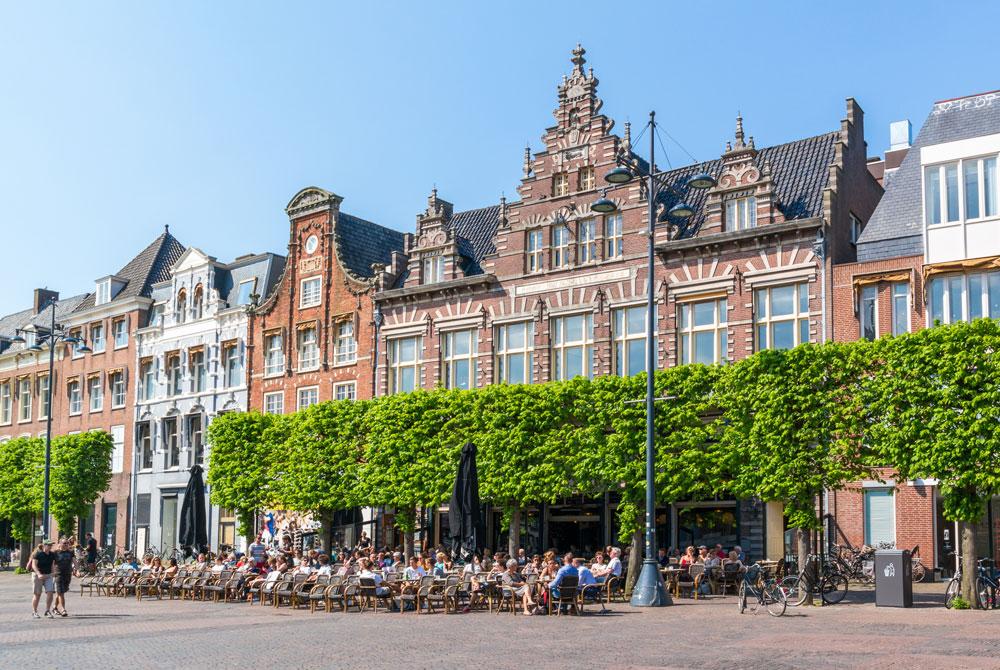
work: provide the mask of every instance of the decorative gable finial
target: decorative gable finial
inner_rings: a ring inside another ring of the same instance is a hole
[[[736,142],[735,147],[739,149],[740,148],[745,148],[744,137],[743,120],[741,114],[738,112],[736,123],[736,127],[735,138]]]
[[[531,164],[531,152],[530,145],[526,144],[524,151],[523,170],[523,174],[525,178],[529,177],[532,171]]]
[[[624,125],[624,130],[623,145],[624,151],[626,155],[631,153],[632,149],[631,138],[631,125],[629,121],[626,121]]]
[[[505,195],[502,191],[500,202],[500,209],[499,226],[502,228],[506,228],[509,222],[507,215],[507,205]]]
[[[574,72],[583,75],[583,66],[586,62],[584,56],[586,52],[579,42],[576,47],[572,51],[573,58],[571,60],[574,65]]]

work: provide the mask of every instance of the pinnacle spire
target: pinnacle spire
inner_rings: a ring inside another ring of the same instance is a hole
[[[586,62],[584,56],[586,51],[579,42],[576,47],[572,51],[573,58],[571,60],[574,65],[574,71],[581,73],[583,73],[583,66]]]
[[[736,133],[735,131],[736,147],[739,148],[743,148],[745,145],[744,141],[744,137],[743,120],[741,114],[738,112],[736,123]]]

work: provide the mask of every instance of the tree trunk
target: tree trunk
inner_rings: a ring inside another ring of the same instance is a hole
[[[640,573],[643,557],[643,530],[637,530],[633,533],[632,540],[632,544],[628,563],[625,589],[626,593],[631,593]]]
[[[520,523],[521,512],[520,507],[516,505],[512,507],[510,521],[510,526],[508,532],[508,557],[517,558],[517,551],[519,547],[521,521]]]
[[[977,574],[976,553],[976,531],[975,524],[967,522],[959,522],[962,581],[960,585],[960,594],[974,609],[979,607],[975,591],[975,582]]]
[[[796,531],[798,564],[800,572],[807,571],[807,575],[810,585],[815,583],[816,575],[815,571],[816,565],[807,561],[810,551],[810,533],[808,529],[804,528],[797,528]],[[812,587],[810,586],[803,604],[808,605],[813,605]]]
[[[415,516],[415,510],[412,509],[404,511],[397,511],[396,520],[397,526],[403,531],[403,545],[404,557],[407,562],[414,554],[413,531]]]
[[[20,541],[19,544],[20,550],[19,567],[25,570],[32,553],[32,548],[30,543],[26,541]]]

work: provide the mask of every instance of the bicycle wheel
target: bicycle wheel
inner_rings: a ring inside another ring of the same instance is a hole
[[[957,576],[950,580],[945,593],[945,604],[946,608],[951,609],[954,600],[958,595],[960,586],[959,577]]]
[[[772,616],[776,617],[781,616],[786,612],[787,602],[784,592],[780,586],[770,584],[763,587],[761,595],[768,613]]]
[[[831,573],[823,578],[820,587],[823,602],[827,604],[836,604],[842,601],[847,593],[849,584],[848,580],[845,576],[838,573]]]
[[[738,593],[738,609],[740,614],[744,613],[746,609],[747,605],[746,582],[741,581]]]
[[[808,594],[808,588],[805,579],[801,576],[789,575],[782,580],[780,586],[784,592],[788,606],[796,607],[804,603]]]
[[[978,577],[975,584],[977,601],[981,609],[991,609],[995,600],[993,586],[981,577]]]
[[[912,570],[912,582],[915,583],[922,582],[925,577],[926,573],[926,568],[920,561],[916,561],[913,565]]]

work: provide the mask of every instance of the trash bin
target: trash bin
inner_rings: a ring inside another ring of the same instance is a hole
[[[910,550],[879,550],[875,552],[874,574],[875,578],[876,606],[883,607],[912,607],[912,563]]]

